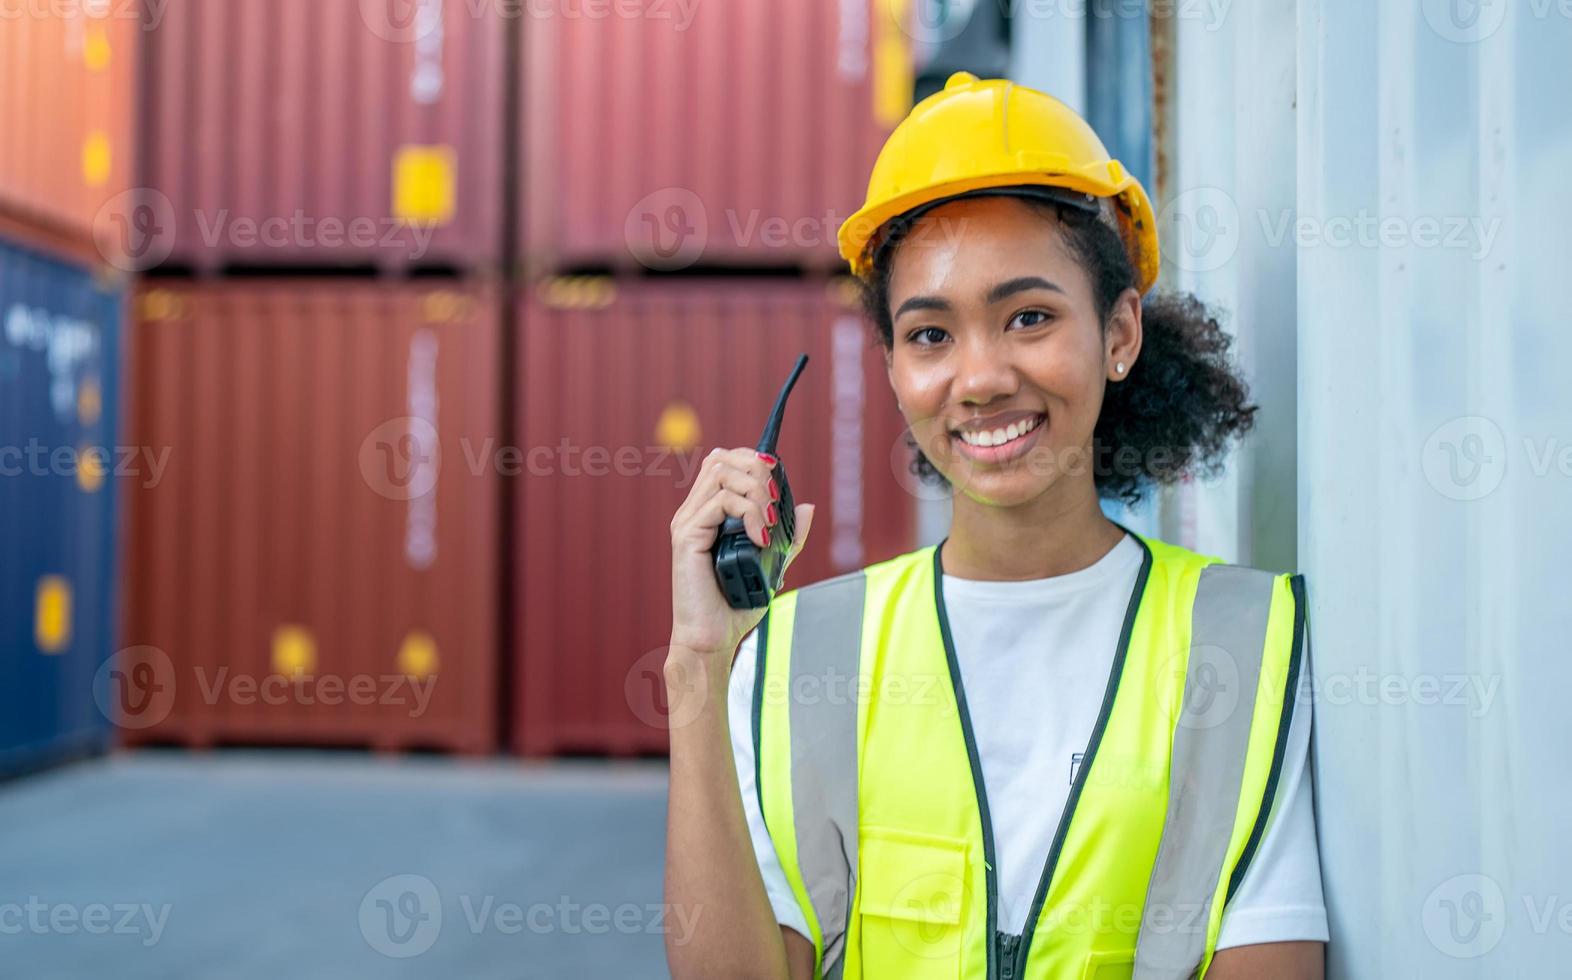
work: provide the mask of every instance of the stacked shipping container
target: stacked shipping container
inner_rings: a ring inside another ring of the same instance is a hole
[[[710,445],[749,443],[794,355],[813,355],[782,446],[801,498],[820,503],[815,547],[792,572],[796,585],[909,548],[912,499],[895,488],[888,457],[901,429],[862,325],[833,279],[835,226],[854,207],[881,136],[909,99],[909,71],[882,1],[619,6],[613,16],[428,0],[339,4],[172,0],[151,35],[143,198],[156,216],[155,271],[137,305],[136,441],[171,450],[163,479],[133,495],[127,642],[170,678],[172,697],[131,728],[132,741],[323,743],[483,750],[494,742],[505,677],[513,746],[526,753],[663,751],[666,737],[655,706],[633,691],[644,655],[668,633],[666,525],[688,487],[678,463]],[[325,705],[298,692],[360,676],[436,680],[430,711],[413,719],[406,705]],[[600,448],[669,453],[666,473],[570,474],[567,456]],[[645,575],[617,617],[601,614],[609,562]],[[274,706],[214,683],[222,672],[297,692]],[[789,271],[765,281],[692,274],[722,266]],[[509,594],[498,594],[502,547],[511,548]],[[618,271],[619,279],[556,277],[583,268]]]
[[[822,0],[784,5],[765,0],[740,0],[691,6],[649,0],[635,5],[639,16],[592,19],[564,9],[528,21],[520,87],[525,105],[521,158],[525,161],[521,248],[529,272],[598,267],[677,270],[696,265],[840,269],[834,231],[861,203],[867,177],[886,130],[903,116],[912,95],[906,37],[892,22],[889,0]]]
[[[469,283],[330,280],[149,284],[137,299],[134,441],[168,455],[162,478],[131,493],[128,645],[160,650],[149,662],[172,699],[149,707],[126,727],[133,742],[342,744],[484,752],[495,745],[497,481],[482,456],[495,441],[500,306],[494,289]]]
[[[661,667],[670,630],[669,523],[708,448],[752,444],[798,352],[812,359],[793,396],[780,447],[798,500],[818,504],[813,543],[790,572],[793,587],[904,552],[914,544],[914,499],[899,488],[889,460],[904,430],[864,321],[847,304],[834,232],[858,205],[883,135],[909,108],[912,76],[904,36],[890,18],[898,6],[879,0],[822,0],[788,5],[741,0],[718,5],[634,4],[636,15],[593,19],[558,9],[525,24],[521,65],[523,183],[517,241],[526,286],[518,301],[516,436],[551,472],[527,476],[515,506],[512,745],[520,754],[665,752],[667,739]],[[614,272],[615,278],[550,276],[577,271]],[[603,474],[591,473],[589,454],[602,453]],[[767,269],[783,276],[736,276]]]
[[[501,259],[506,23],[501,5],[419,0],[404,2],[323,3],[318,0],[171,0],[148,42],[149,96],[144,109],[146,152],[143,180],[173,226],[161,248],[168,265],[208,272],[251,266],[490,269]]]
[[[95,236],[114,225],[107,217],[129,180],[137,22],[99,6],[29,5],[0,17],[0,114],[7,131],[0,143],[0,542],[0,774],[22,771],[101,747],[107,735],[109,701],[94,702],[95,684],[113,647],[112,627],[116,484],[128,465],[117,440],[118,374],[123,284],[101,264],[113,241]]]
[[[492,282],[502,263],[507,29],[500,6],[424,0],[404,4],[172,0],[149,39],[143,193],[164,218],[135,316],[137,441],[169,449],[168,473],[131,501],[128,644],[168,676],[170,697],[127,726],[134,742],[323,744],[486,752],[497,743],[499,480],[472,456],[497,440],[504,293]]]
[[[133,112],[139,20],[132,4],[26,4],[0,17],[0,119],[5,120],[5,138],[0,140],[0,227],[8,234],[38,241],[92,258],[95,223],[104,249],[115,247],[116,221],[112,205],[130,186],[133,163]]]
[[[121,299],[117,289],[100,287],[88,272],[26,249],[0,242],[0,541],[0,657],[6,682],[0,686],[0,773],[19,771],[102,745],[108,718],[94,704],[94,677],[112,647],[111,598],[116,483],[127,462],[116,450],[117,360]]]
[[[811,544],[788,573],[791,588],[908,551],[914,527],[912,498],[897,487],[890,460],[905,427],[887,390],[883,361],[860,315],[846,307],[843,282],[669,278],[649,280],[549,280],[521,300],[519,375],[529,379],[518,403],[518,436],[529,451],[515,525],[516,644],[514,748],[527,756],[563,751],[664,752],[666,737],[661,665],[670,628],[670,522],[710,447],[753,445],[782,381],[800,352],[811,360],[794,391],[779,445],[797,501],[817,504]]]

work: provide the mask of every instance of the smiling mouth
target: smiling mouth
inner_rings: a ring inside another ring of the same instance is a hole
[[[973,462],[994,465],[1007,463],[1025,455],[1034,447],[1041,437],[1040,433],[1046,428],[1047,416],[1042,413],[1036,413],[999,428],[984,430],[953,430],[950,435],[955,442],[955,452]]]
[[[979,448],[989,448],[1005,446],[1020,439],[1034,431],[1046,420],[1045,414],[1039,413],[997,429],[976,431],[958,430],[952,433],[956,438],[970,447]]]

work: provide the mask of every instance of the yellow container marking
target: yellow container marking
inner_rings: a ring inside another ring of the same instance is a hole
[[[83,50],[84,63],[89,72],[102,73],[108,70],[111,60],[112,50],[107,31],[102,25],[91,29],[86,37]]]
[[[89,132],[83,143],[81,164],[83,178],[87,185],[95,188],[102,187],[107,184],[112,173],[112,150],[110,138],[106,132],[100,129],[95,129]]]
[[[314,637],[306,628],[295,625],[283,625],[274,630],[272,648],[272,665],[275,672],[293,679],[313,674],[316,670],[317,654]]]
[[[59,654],[68,647],[71,639],[72,607],[72,591],[70,581],[63,576],[48,575],[40,578],[37,584],[35,596],[35,640],[39,649],[46,654]]]
[[[449,145],[404,145],[395,152],[393,172],[393,215],[400,220],[445,224],[453,219],[456,209],[456,151]]]
[[[893,129],[911,111],[914,86],[914,69],[909,36],[904,27],[908,12],[907,0],[888,0],[878,5],[879,11],[875,19],[875,38],[873,46],[873,108],[876,121],[882,128]]]
[[[76,479],[80,488],[87,493],[97,492],[103,485],[106,474],[104,460],[99,452],[88,452],[93,446],[78,446],[77,453]]]
[[[686,402],[677,399],[664,407],[657,421],[654,434],[657,445],[677,451],[689,450],[699,445],[702,435],[702,428],[696,411]]]
[[[418,680],[426,679],[438,670],[439,660],[436,642],[430,634],[421,630],[413,630],[404,638],[397,655],[397,667],[400,672]]]
[[[78,418],[81,425],[90,426],[96,424],[101,416],[102,404],[102,393],[99,381],[95,378],[90,377],[83,380],[78,389],[77,406]]]

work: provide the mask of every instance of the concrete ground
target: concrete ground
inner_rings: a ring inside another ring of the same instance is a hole
[[[569,762],[546,765],[333,753],[229,751],[199,754],[145,751],[118,755],[0,784],[0,977],[229,978],[620,978],[665,977],[664,931],[685,926],[661,907],[666,768],[662,762]]]

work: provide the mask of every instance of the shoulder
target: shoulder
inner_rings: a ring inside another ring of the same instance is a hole
[[[788,610],[794,611],[796,602],[807,597],[822,597],[865,590],[870,582],[881,582],[887,579],[908,575],[931,565],[935,546],[929,545],[825,579],[819,580],[800,587],[780,592],[772,600],[765,622]]]
[[[1154,571],[1160,570],[1169,575],[1197,576],[1210,568],[1209,576],[1229,576],[1239,581],[1258,583],[1294,596],[1303,593],[1304,577],[1302,573],[1277,571],[1240,563],[1228,562],[1217,556],[1200,552],[1153,537],[1149,537],[1129,532],[1150,556],[1150,565]]]

